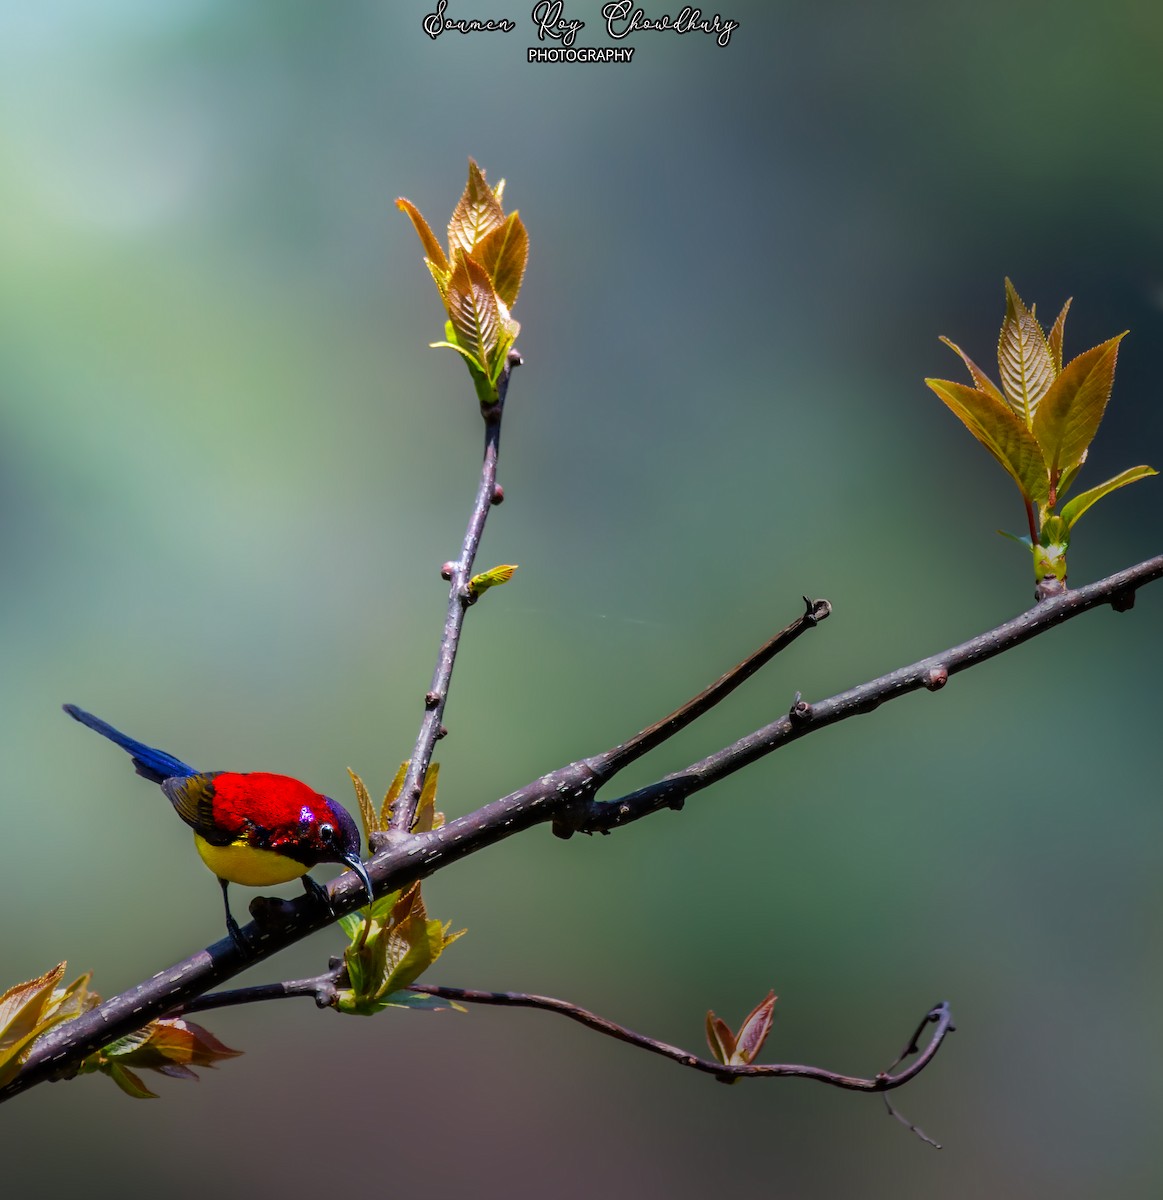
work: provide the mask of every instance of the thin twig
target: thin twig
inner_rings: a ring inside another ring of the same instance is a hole
[[[458,560],[451,565],[448,606],[430,689],[426,694],[424,714],[399,797],[394,805],[390,823],[392,830],[410,831],[437,740],[441,735],[443,717],[455,664],[465,614],[470,602],[467,587],[490,509],[495,501],[501,423],[511,370],[522,361],[515,349],[510,355],[497,386],[498,399],[494,404],[481,407],[485,423],[485,439],[480,478]],[[378,840],[371,848],[378,849]]]
[[[487,991],[442,985],[412,984],[406,991],[462,1003],[536,1009],[561,1015],[599,1033],[666,1058],[688,1068],[711,1075],[725,1083],[740,1078],[800,1077],[848,1090],[880,1092],[895,1090],[919,1074],[932,1061],[947,1035],[955,1030],[948,1002],[935,1005],[920,1022],[908,1044],[887,1070],[869,1078],[855,1077],[812,1066],[797,1064],[759,1064],[728,1066],[636,1032],[565,1000],[528,993]],[[337,981],[335,973],[329,973],[314,978],[263,985],[207,994],[181,1006],[181,1014],[279,999],[310,997],[318,1002],[321,995],[333,994]],[[936,1026],[923,1048],[920,1044],[921,1035],[929,1024]],[[893,1073],[902,1062],[915,1056],[915,1061],[905,1070]]]
[[[1163,555],[1049,600],[967,643],[813,705],[796,705],[797,720],[782,719],[689,769],[616,802],[594,804],[602,756],[571,763],[432,832],[411,836],[378,852],[368,865],[377,896],[405,886],[535,825],[569,818],[568,824],[591,831],[611,829],[663,807],[681,805],[683,798],[796,738],[925,686],[936,691],[951,674],[982,662],[1104,603],[1124,612],[1132,605],[1135,590],[1163,576]],[[271,906],[274,916],[261,925],[254,921],[243,929],[252,951],[243,956],[227,937],[45,1034],[32,1045],[20,1075],[0,1091],[0,1103],[68,1069],[86,1055],[221,984],[246,969],[331,923],[332,918],[309,896]],[[331,884],[328,891],[335,917],[354,911],[367,903],[360,881],[349,871]]]
[[[593,763],[595,774],[609,778],[669,739],[720,703],[738,687],[806,632],[831,614],[831,604],[826,600],[810,600],[804,596],[805,613],[780,631],[755,652],[724,674],[712,684],[672,713],[600,756],[600,767]]]
[[[669,1059],[685,1067],[712,1075],[723,1083],[742,1078],[791,1077],[809,1079],[842,1089],[869,1092],[886,1092],[902,1086],[922,1071],[932,1060],[948,1033],[954,1030],[948,1002],[942,1002],[930,1010],[921,1021],[906,1053],[893,1064],[893,1069],[910,1054],[917,1053],[916,1061],[900,1073],[883,1072],[871,1078],[855,1077],[803,1064],[756,1064],[733,1066],[702,1058],[682,1049],[638,1033],[571,1003],[554,998],[525,993],[481,991],[447,986],[415,984],[407,990],[454,1001],[506,1007],[532,1008],[557,1013],[605,1035]],[[930,1022],[936,1026],[923,1051],[917,1045],[919,1034]]]
[[[330,972],[316,977],[258,985],[242,988],[208,993],[194,998],[173,1010],[175,1015],[183,1015],[215,1009],[290,998],[312,998],[320,1008],[332,1006],[337,983],[336,973]]]

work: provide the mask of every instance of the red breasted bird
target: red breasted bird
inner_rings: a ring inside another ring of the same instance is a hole
[[[321,862],[343,863],[360,876],[371,902],[372,884],[360,857],[360,836],[352,817],[340,804],[290,777],[270,773],[200,772],[165,752],[144,745],[74,705],[66,704],[63,711],[129,752],[137,774],[159,785],[176,812],[194,831],[196,849],[207,867],[217,876],[222,888],[228,932],[238,948],[245,951],[248,945],[230,911],[227,889],[230,882],[263,888],[301,877],[306,890],[329,906],[326,893],[306,872]]]

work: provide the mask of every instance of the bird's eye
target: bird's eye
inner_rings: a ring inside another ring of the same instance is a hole
[[[329,823],[322,823],[319,828],[319,836],[323,842],[330,843],[335,840],[335,827]]]

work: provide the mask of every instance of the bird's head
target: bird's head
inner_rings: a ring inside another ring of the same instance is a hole
[[[327,797],[318,794],[315,802],[302,805],[298,825],[298,851],[294,856],[311,865],[320,862],[332,862],[344,864],[356,873],[363,883],[370,905],[374,898],[370,877],[361,859],[361,839],[354,820],[343,806]]]

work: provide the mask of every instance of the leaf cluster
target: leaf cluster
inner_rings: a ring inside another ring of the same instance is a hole
[[[964,361],[975,386],[929,378],[926,383],[1015,481],[1025,501],[1030,521],[1030,538],[1014,538],[1033,548],[1039,578],[1049,571],[1065,579],[1065,552],[1073,525],[1092,506],[1110,492],[1157,472],[1149,466],[1136,466],[1079,495],[1055,511],[1075,481],[1102,420],[1112,389],[1119,346],[1125,332],[1087,350],[1063,366],[1064,323],[1071,303],[1068,299],[1047,334],[1039,323],[1033,307],[1028,309],[1007,277],[1005,314],[998,341],[999,386],[949,338],[940,338]]]
[[[348,772],[355,790],[366,842],[370,843],[373,834],[387,831],[390,827],[393,808],[401,792],[409,764],[406,760],[401,764],[388,789],[380,806],[376,807],[364,782],[358,774],[348,767]],[[432,763],[427,770],[421,795],[411,827],[413,833],[429,832],[444,825],[444,814],[436,810],[435,803],[440,767],[438,763]]]
[[[435,962],[445,948],[466,931],[449,934],[450,924],[428,918],[418,881],[407,888],[390,893],[359,912],[341,918],[339,923],[351,941],[343,954],[348,985],[337,990],[335,1006],[341,1012],[357,1015],[372,1015],[388,1007],[439,1009],[451,1007],[463,1011],[458,1005],[432,997],[413,994],[404,990]],[[361,777],[350,769],[366,837],[390,828],[392,809],[399,797],[407,772],[408,762],[401,764],[379,807],[375,806]],[[442,827],[445,815],[435,809],[440,764],[429,766],[411,829],[414,834]]]
[[[18,1073],[22,1059],[35,1040],[59,1023],[78,1016],[92,1008],[99,1002],[99,998],[88,990],[90,974],[83,975],[65,987],[59,987],[67,964],[62,962],[40,977],[14,985],[0,997],[0,1086],[7,1084]]]
[[[160,1018],[82,1060],[77,1072],[81,1074],[99,1072],[107,1075],[127,1094],[137,1099],[157,1098],[136,1072],[145,1069],[176,1078],[197,1080],[193,1067],[214,1067],[218,1061],[238,1056],[241,1052],[227,1047],[203,1027],[182,1018]],[[90,974],[83,975],[65,987],[59,986],[67,966],[63,961],[42,976],[13,986],[0,997],[0,1087],[16,1076],[22,1060],[36,1039],[61,1022],[71,1020],[96,1007],[101,998],[89,988]]]
[[[507,216],[502,209],[503,180],[491,189],[478,165],[470,158],[467,185],[449,220],[447,253],[416,206],[403,197],[395,202],[410,218],[425,250],[425,260],[447,313],[446,339],[431,345],[453,349],[465,358],[482,406],[497,403],[497,385],[520,326],[510,315],[522,283],[528,257],[528,234],[516,210]]]
[[[406,991],[439,957],[445,948],[466,932],[449,933],[450,924],[428,918],[418,881],[378,899],[360,914],[350,914],[340,919],[340,924],[351,940],[343,954],[348,986],[337,989],[335,1006],[341,1013],[370,1016],[388,1007],[429,1008],[455,1008],[463,1012],[459,1005]]]
[[[229,1048],[202,1026],[183,1018],[161,1018],[105,1047],[81,1063],[81,1073],[99,1071],[108,1075],[129,1096],[139,1099],[157,1098],[143,1082],[136,1071],[151,1070],[172,1078],[198,1080],[193,1067],[213,1068],[219,1061],[239,1056],[242,1052]]]

